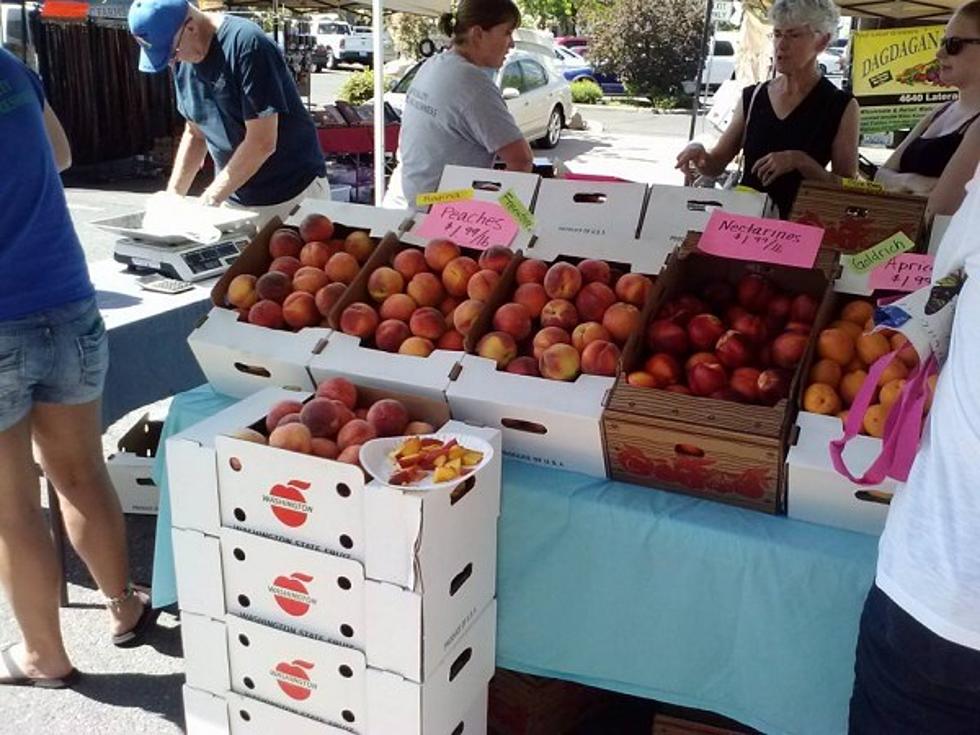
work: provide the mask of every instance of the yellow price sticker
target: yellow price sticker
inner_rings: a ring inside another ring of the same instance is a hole
[[[504,209],[519,226],[526,231],[533,230],[535,223],[534,217],[512,189],[508,189],[498,200]]]
[[[847,257],[844,261],[846,266],[858,274],[863,274],[886,263],[895,257],[914,248],[916,244],[903,232],[899,231],[890,237],[875,245],[863,251]]]
[[[416,206],[429,206],[441,203],[446,203],[470,200],[474,198],[474,188],[466,188],[462,189],[418,194],[416,198]]]
[[[855,191],[874,192],[880,192],[884,191],[884,187],[880,184],[876,182],[850,178],[843,178],[841,182],[844,189]]]

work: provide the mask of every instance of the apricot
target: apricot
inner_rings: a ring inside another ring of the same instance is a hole
[[[843,308],[840,313],[841,320],[847,321],[852,323],[859,327],[863,327],[873,316],[874,308],[869,302],[860,299],[848,302]]]
[[[432,341],[422,337],[412,336],[404,341],[398,351],[399,354],[420,357],[427,357],[434,351],[435,346]]]
[[[583,351],[587,345],[596,340],[611,341],[612,338],[609,332],[599,322],[585,322],[575,327],[571,336],[571,342],[579,352]]]
[[[562,299],[571,300],[577,295],[582,286],[582,276],[578,268],[566,262],[559,262],[552,265],[545,274],[543,285],[548,295],[553,299]]]
[[[438,306],[446,295],[443,286],[438,276],[429,272],[417,273],[409,282],[405,292],[420,306]]]
[[[448,262],[442,272],[442,283],[447,293],[452,296],[466,297],[469,280],[480,270],[476,261],[467,256],[460,256]]]
[[[587,284],[595,282],[608,286],[611,282],[611,270],[609,264],[604,261],[596,259],[587,259],[580,262],[577,266],[581,274],[583,283]]]
[[[838,329],[846,332],[854,341],[863,334],[863,330],[861,326],[851,321],[843,320],[839,320],[829,324],[830,328]]]
[[[808,386],[804,394],[803,404],[804,410],[821,415],[835,415],[842,409],[840,397],[832,386],[827,384],[818,382]]]
[[[331,256],[324,267],[324,269],[331,281],[350,284],[357,275],[360,269],[360,265],[356,259],[351,255],[345,252],[339,252]]]
[[[392,263],[392,267],[401,274],[405,282],[409,281],[418,273],[428,272],[429,269],[422,251],[414,248],[408,248],[398,253],[393,259]]]
[[[342,427],[337,435],[336,439],[338,447],[341,451],[352,445],[360,445],[377,437],[378,433],[375,427],[366,420],[355,418]]]
[[[892,351],[893,349],[898,351],[897,357],[911,369],[917,366],[920,361],[919,356],[914,346],[911,344],[906,336],[900,332],[895,332],[889,340]]]
[[[309,429],[303,423],[291,423],[278,426],[272,431],[269,437],[269,446],[291,451],[309,454],[312,448],[312,436]]]
[[[931,409],[937,387],[938,375],[934,374],[927,378],[927,391],[924,406],[924,411],[927,412]]]
[[[397,353],[404,341],[411,337],[412,333],[409,327],[405,322],[395,319],[389,319],[383,321],[379,324],[375,333],[375,345],[381,350],[392,353]]]
[[[550,326],[539,330],[532,340],[532,353],[534,358],[539,360],[544,351],[549,347],[555,344],[567,344],[571,343],[571,338],[566,330],[555,326]]]
[[[517,344],[513,337],[506,332],[494,331],[484,335],[477,344],[477,353],[482,357],[494,360],[497,364],[499,369],[504,369],[517,355]]]
[[[322,317],[318,309],[313,295],[305,291],[297,291],[288,295],[281,308],[283,320],[294,329],[314,326],[320,323]]]
[[[907,378],[909,373],[908,367],[900,360],[895,359],[889,364],[882,373],[878,382],[878,386],[881,387],[893,380]]]
[[[632,304],[637,307],[642,308],[645,304],[653,285],[651,279],[641,274],[635,273],[627,273],[622,276],[616,281],[614,289],[617,297],[620,301]]]
[[[855,351],[855,343],[851,336],[841,329],[824,329],[818,337],[817,352],[821,360],[831,360],[841,366],[846,366],[854,359]]]
[[[369,294],[376,302],[381,303],[391,296],[402,293],[405,283],[403,276],[393,268],[384,266],[376,269],[369,275],[367,286]]]
[[[355,302],[342,311],[340,322],[341,332],[364,339],[372,338],[379,323],[378,313],[369,305],[362,302]]]
[[[539,371],[543,377],[555,380],[572,381],[577,377],[580,370],[581,360],[579,353],[572,345],[564,343],[558,343],[550,346],[541,354],[539,361]]]
[[[453,242],[443,239],[431,240],[425,247],[424,252],[424,257],[427,264],[432,270],[441,273],[448,264],[450,262],[461,255],[460,249]]]
[[[469,298],[484,301],[489,300],[490,296],[500,277],[496,270],[485,269],[477,272],[470,278],[466,288],[466,294]]]
[[[849,406],[852,404],[868,375],[866,371],[862,370],[855,371],[846,373],[841,380],[839,389],[844,405]]]
[[[285,256],[297,258],[304,244],[304,242],[298,233],[290,228],[279,228],[272,233],[269,243],[269,254],[274,259]]]
[[[304,245],[299,253],[299,259],[302,265],[316,268],[323,269],[331,257],[338,251],[325,242],[315,241],[311,241]]]
[[[504,272],[513,257],[513,253],[509,248],[501,246],[491,246],[482,252],[478,260],[478,264],[481,269],[487,269],[496,272],[498,275]]]
[[[825,384],[837,389],[843,376],[843,371],[840,363],[830,359],[824,358],[815,363],[812,367],[809,376],[810,383],[820,383]]]
[[[632,332],[640,327],[640,311],[636,306],[622,302],[617,302],[607,309],[602,320],[602,325],[612,336],[613,341],[621,345],[627,341]]]
[[[384,300],[379,309],[379,314],[382,319],[396,319],[407,323],[411,317],[414,311],[418,308],[416,302],[408,294],[398,293],[389,296]]]
[[[554,299],[545,304],[540,315],[540,322],[543,327],[554,326],[559,327],[567,331],[573,330],[579,321],[579,316],[575,307],[570,301],[563,299]]]
[[[347,235],[344,241],[344,251],[351,255],[361,264],[365,263],[374,250],[375,245],[367,232],[356,230]]]
[[[279,303],[269,300],[260,300],[249,309],[247,318],[249,323],[260,326],[276,329],[281,328],[284,324],[282,309]]]
[[[888,414],[888,409],[879,403],[869,406],[863,418],[862,425],[867,434],[873,437],[879,438],[883,437]]]
[[[282,304],[285,299],[292,291],[292,283],[291,278],[278,271],[274,271],[265,273],[257,279],[255,286],[256,293],[259,300],[267,300],[272,301],[278,304]]]
[[[891,346],[887,338],[883,335],[879,333],[872,333],[868,334],[862,334],[855,342],[857,355],[865,364],[871,366],[879,359],[891,351]]]
[[[548,270],[548,265],[543,261],[535,259],[526,259],[519,264],[515,276],[518,284],[533,283],[543,284],[545,276]]]
[[[322,288],[331,282],[325,272],[321,269],[310,266],[303,266],[293,275],[292,286],[295,291],[302,291],[314,295]]]
[[[409,324],[411,331],[414,336],[421,337],[434,341],[438,340],[447,330],[445,317],[438,309],[431,307],[421,307],[412,314]]]
[[[464,335],[468,335],[475,321],[479,316],[484,306],[482,302],[474,300],[468,300],[461,303],[453,312],[453,325],[458,332]]]
[[[879,393],[879,402],[886,408],[890,408],[897,401],[900,396],[901,392],[907,381],[899,378],[891,380],[881,386]]]
[[[358,401],[358,391],[356,386],[350,381],[342,377],[334,377],[320,383],[317,388],[316,395],[319,397],[328,398],[339,402],[345,406],[348,410],[352,411],[356,408]]]

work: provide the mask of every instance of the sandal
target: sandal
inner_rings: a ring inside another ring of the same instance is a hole
[[[113,635],[111,639],[114,646],[121,648],[130,648],[140,645],[144,636],[155,624],[160,613],[160,609],[154,609],[148,599],[143,605],[143,611],[134,626],[128,631]],[[120,597],[106,599],[106,603],[108,608],[117,608],[136,594],[136,588],[130,584]],[[143,589],[144,593],[150,591]]]
[[[23,672],[11,654],[12,649],[18,644],[10,644],[0,649],[0,656],[7,671],[7,675],[0,675],[0,686],[9,686],[30,687],[46,689],[61,689],[73,687],[81,678],[80,672],[74,668],[64,676],[56,678],[52,677],[32,677]]]

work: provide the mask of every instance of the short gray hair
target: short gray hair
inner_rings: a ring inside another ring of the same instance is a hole
[[[775,0],[768,15],[772,25],[785,26],[806,25],[816,32],[830,34],[832,39],[836,38],[839,19],[839,12],[833,0]]]

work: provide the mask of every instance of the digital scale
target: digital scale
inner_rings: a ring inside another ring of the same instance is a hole
[[[250,242],[255,232],[253,224],[257,213],[222,209],[228,215],[212,224],[222,232],[221,238],[215,242],[206,243],[194,242],[185,235],[170,234],[166,235],[142,229],[143,213],[136,213],[94,222],[101,229],[121,235],[114,248],[114,259],[134,270],[156,272],[168,277],[185,281],[198,281],[222,275]]]

